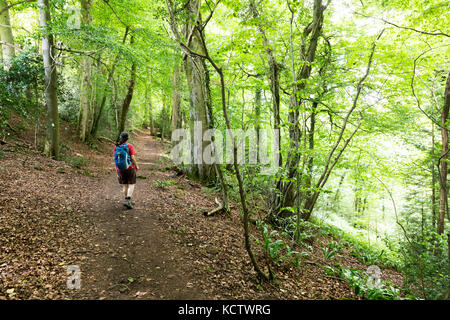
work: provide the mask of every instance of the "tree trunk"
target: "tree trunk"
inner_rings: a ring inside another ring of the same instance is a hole
[[[203,163],[203,152],[209,145],[208,141],[203,141],[202,137],[205,131],[209,129],[210,117],[212,111],[207,109],[211,106],[210,98],[209,77],[209,71],[206,66],[204,58],[196,56],[187,56],[185,60],[185,70],[190,96],[190,120],[191,142],[191,162],[190,173],[195,177],[204,181],[208,181],[213,179],[213,173],[211,165]],[[192,51],[200,53],[205,53],[205,49],[201,39],[203,35],[196,27],[196,22],[190,18],[185,27],[185,35],[188,39],[188,33],[192,31],[191,41],[187,44]],[[201,3],[197,0],[189,1],[187,8],[188,12],[191,17],[198,17],[200,21],[199,7]]]
[[[59,118],[58,111],[57,88],[57,75],[56,64],[53,58],[55,56],[53,52],[53,35],[47,31],[48,27],[51,23],[49,0],[38,0],[39,14],[39,18],[42,35],[42,52],[45,75],[45,95],[47,107],[47,131],[44,149],[44,153],[56,159],[59,159]]]
[[[346,174],[346,172],[344,172],[341,176],[339,182],[338,187],[335,194],[333,202],[335,203],[335,204],[339,202],[340,191]]]
[[[91,81],[92,65],[93,63],[91,57],[83,56],[81,64],[82,68],[81,74],[80,97],[80,103],[78,121],[78,133],[80,140],[84,142],[89,138],[89,134],[91,130],[90,125],[91,118],[93,117],[92,110],[92,101],[91,96],[92,86]],[[92,0],[80,0],[81,8],[81,14],[83,27],[86,27],[92,23]]]
[[[300,159],[300,155],[297,147],[301,138],[301,131],[299,127],[299,107],[303,101],[296,93],[306,90],[306,80],[310,77],[312,69],[312,65],[315,59],[319,36],[321,35],[324,16],[323,14],[326,8],[322,4],[322,0],[314,0],[313,21],[304,29],[303,36],[303,41],[306,42],[306,37],[311,34],[308,47],[302,46],[301,54],[303,58],[304,62],[298,73],[295,77],[294,91],[291,97],[291,105],[289,113],[289,126],[290,146],[286,164],[287,178],[287,182],[278,181],[281,197],[276,196],[274,213],[282,217],[293,214],[291,210],[280,210],[286,207],[292,207],[295,205],[296,195],[294,190],[292,181],[297,177],[298,166]],[[308,211],[311,209],[309,203],[303,208]],[[308,200],[305,202],[310,203]]]
[[[256,140],[256,150],[257,162],[259,165],[260,159],[259,151],[260,145],[259,147],[260,136],[260,132],[261,127],[260,123],[261,119],[261,105],[262,89],[258,86],[255,91],[255,120]]]
[[[260,269],[257,261],[252,251],[248,224],[249,220],[249,212],[246,203],[245,191],[237,160],[237,147],[232,132],[227,110],[225,94],[225,82],[222,68],[219,67],[209,55],[204,38],[202,36],[201,40],[204,45],[204,51],[200,53],[194,51],[185,44],[182,41],[179,35],[179,32],[176,26],[173,10],[168,0],[165,1],[171,18],[171,27],[176,38],[183,50],[187,52],[187,57],[201,57],[203,59],[207,59],[217,72],[220,78],[221,96],[222,108],[226,126],[230,133],[233,146],[233,152],[234,156],[233,159],[236,177],[238,182],[243,214],[243,221],[245,246],[253,266],[258,276],[265,280],[273,279],[271,272],[269,277]]]
[[[149,119],[150,125],[150,135],[155,135],[154,121],[153,116],[153,108],[152,103],[151,92],[150,92],[148,100]]]
[[[132,63],[131,69],[130,80],[126,96],[123,102],[120,117],[118,137],[119,137],[121,132],[125,131],[125,125],[129,109],[133,96],[134,89],[136,78],[136,63],[134,60]],[[134,42],[134,35],[131,35],[130,44],[132,46]]]
[[[316,117],[318,102],[314,101],[312,106],[312,110],[310,116],[310,128],[308,134],[309,154],[307,164],[307,171],[305,185],[303,189],[305,190],[305,198],[307,199],[311,197],[313,193],[312,188],[312,179],[314,159],[313,153],[314,151],[314,137],[315,131]]]
[[[181,100],[180,89],[181,83],[180,79],[179,62],[177,58],[175,60],[172,78],[172,105],[171,128],[171,132],[181,127]]]
[[[435,231],[436,227],[437,215],[436,208],[437,210],[436,201],[436,175],[435,154],[435,137],[434,124],[432,121],[432,138],[431,159],[431,166],[432,182],[431,190],[432,204],[432,227]]]
[[[447,236],[448,255],[448,272],[450,275],[450,233],[448,233]],[[449,300],[450,298],[450,283],[449,281],[448,287],[446,299]]]
[[[441,112],[441,125],[442,147],[442,154],[439,162],[440,164],[440,190],[439,213],[437,225],[437,233],[442,234],[444,233],[444,227],[445,217],[448,211],[448,203],[447,201],[448,197],[447,184],[448,164],[447,162],[449,157],[448,156],[449,149],[448,148],[448,124],[450,104],[450,73],[449,71],[447,78],[445,89],[444,98],[444,105]]]
[[[7,9],[2,13],[0,15],[0,39],[2,43],[1,46],[2,50],[2,59],[5,69],[8,70],[10,66],[11,61],[15,56],[14,39],[11,26],[9,13],[9,9]],[[5,0],[0,0],[0,10],[6,8],[8,4]]]

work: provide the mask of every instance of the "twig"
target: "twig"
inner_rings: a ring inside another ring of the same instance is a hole
[[[8,5],[4,7],[4,8],[0,10],[0,15],[2,14],[9,9],[13,7],[21,4],[34,2],[37,0],[25,0],[23,1],[22,1]]]
[[[441,36],[450,37],[450,35],[443,32],[439,29],[437,30],[441,32],[437,32],[439,33],[430,32],[419,30],[409,27],[400,26],[394,23],[388,21],[382,18],[372,17],[373,16],[368,16],[358,12],[354,12],[355,14],[368,18],[379,20],[384,22],[385,23],[401,29],[404,29],[416,32],[417,33],[428,35],[437,36]]]

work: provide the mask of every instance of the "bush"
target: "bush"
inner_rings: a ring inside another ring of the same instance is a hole
[[[30,48],[23,51],[12,60],[9,70],[4,70],[3,65],[0,65],[0,128],[6,128],[8,120],[12,114],[16,114],[22,117],[30,119],[37,116],[41,109],[37,101],[37,97],[32,95],[37,91],[42,89],[44,83],[43,76],[43,65],[41,56],[36,53],[37,48]]]
[[[161,189],[165,189],[170,186],[177,183],[176,181],[172,180],[155,180],[153,183],[154,186]]]
[[[351,269],[339,268],[338,274],[341,278],[346,279],[354,291],[355,294],[366,299],[371,300],[396,300],[400,299],[400,290],[389,284],[389,282],[384,283],[380,282],[379,285],[375,286],[369,285],[369,276],[365,274],[362,270],[356,269]]]
[[[89,160],[83,157],[71,157],[66,155],[62,157],[62,160],[69,164],[70,165],[74,168],[80,169],[81,168],[89,165]]]
[[[402,253],[403,265],[402,271],[404,276],[404,286],[410,288],[412,293],[421,295],[423,298],[436,300],[445,299],[449,289],[450,278],[449,273],[448,249],[447,236],[438,234],[434,232],[430,232],[423,237],[414,234],[410,236],[410,242],[405,240],[400,243],[400,252]]]
[[[263,242],[258,239],[254,237],[255,241],[263,247],[267,257],[271,259],[275,263],[286,261],[288,261],[299,267],[300,263],[300,258],[306,255],[305,251],[301,253],[293,250],[290,247],[285,241],[281,239],[278,231],[269,229],[269,226],[258,221],[257,225],[260,230],[263,237]],[[283,236],[289,236],[285,233],[282,233]]]
[[[320,233],[325,236],[329,236],[330,235],[340,239],[340,244],[351,249],[350,255],[355,257],[366,265],[377,265],[387,267],[392,267],[398,269],[402,267],[402,262],[396,252],[383,245],[377,244],[369,244],[365,238],[349,234],[335,227],[322,222],[316,221],[320,226]]]

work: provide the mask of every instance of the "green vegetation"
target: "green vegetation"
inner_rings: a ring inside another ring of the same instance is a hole
[[[177,183],[176,181],[172,180],[154,180],[153,184],[155,185],[153,186],[163,189],[165,189]]]
[[[32,129],[38,149],[50,157],[64,161],[86,175],[93,176],[85,168],[89,163],[84,157],[73,157],[71,151],[60,139],[60,118],[77,127],[76,138],[96,150],[100,141],[115,141],[120,132],[146,128],[154,136],[175,147],[179,141],[171,141],[176,129],[183,129],[192,136],[183,138],[177,172],[203,183],[206,193],[220,197],[221,211],[230,212],[230,200],[239,203],[246,251],[257,276],[265,281],[273,278],[265,266],[260,266],[253,252],[253,245],[260,245],[271,262],[291,261],[301,266],[302,252],[322,237],[334,239],[321,247],[321,257],[333,264],[342,255],[350,254],[365,264],[395,269],[402,272],[407,293],[424,299],[449,299],[449,234],[448,186],[450,85],[449,2],[442,0],[402,0],[380,1],[338,0],[207,0],[117,0],[113,1],[67,0],[12,1],[0,1],[1,18],[0,125],[2,145],[25,128]],[[362,274],[344,270],[340,275],[347,279],[358,294],[368,299],[397,298],[399,294],[388,285],[378,291],[366,288]],[[229,156],[234,146],[237,154],[225,162],[189,161],[218,150]],[[230,129],[255,130],[255,135],[230,140],[231,146],[219,143]],[[153,185],[164,190],[175,184],[174,180],[154,180]],[[263,240],[250,236],[250,224],[256,222]],[[160,161],[169,171],[174,169],[168,153]],[[207,140],[209,129],[217,129],[214,138]],[[201,136],[206,142],[188,145]]]
[[[85,167],[89,165],[89,160],[81,156],[77,156],[73,157],[69,156],[65,155],[67,156],[63,156],[62,159],[63,160],[74,168],[81,169],[79,168]]]
[[[344,269],[339,269],[339,274],[342,278],[347,280],[349,284],[353,289],[355,294],[364,298],[371,300],[393,300],[400,299],[400,290],[394,287],[388,283],[381,283],[377,286],[372,287],[368,285],[368,276],[363,274],[361,270],[353,269]],[[407,298],[413,298],[411,295]]]

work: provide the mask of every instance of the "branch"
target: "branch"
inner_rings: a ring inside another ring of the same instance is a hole
[[[437,121],[430,115],[422,109],[419,98],[417,96],[415,92],[414,84],[415,76],[417,61],[418,59],[430,51],[434,49],[435,48],[430,48],[432,49],[427,50],[422,53],[414,60],[413,71],[413,75],[412,77],[410,86],[411,86],[412,93],[417,103],[417,106],[421,112],[435,124],[439,127],[442,128],[441,124]]]
[[[329,169],[329,166],[334,153],[341,141],[349,118],[357,106],[357,104],[362,88],[364,82],[368,76],[370,72],[371,67],[376,46],[376,42],[380,39],[384,31],[384,28],[380,33],[375,41],[374,41],[369,59],[365,74],[360,80],[357,85],[357,91],[355,97],[353,101],[353,105],[347,113],[342,126],[338,139],[329,154],[326,164],[324,172],[318,181],[317,186],[320,186],[325,179],[326,182],[326,176]]]
[[[365,15],[361,13],[355,12],[354,13],[356,14],[364,17],[378,20],[382,21],[387,24],[391,25],[398,28],[408,30],[413,31],[417,33],[428,35],[437,36],[441,36],[450,37],[450,35],[445,33],[438,29],[441,32],[434,33],[436,32],[430,32],[419,30],[409,27],[400,26],[394,23],[388,21],[382,18],[379,18]]]
[[[194,22],[192,25],[192,27],[189,33],[187,33],[186,42],[186,46],[189,47],[191,43],[192,38],[197,25],[199,21],[200,15],[200,4],[199,4]],[[189,3],[189,0],[188,0],[186,4],[186,8]],[[183,57],[183,61],[185,58],[186,57]],[[186,26],[186,30],[187,32],[187,28]]]
[[[129,25],[124,22],[116,12],[112,6],[110,5],[109,0],[103,0],[103,2],[107,5],[117,18],[123,25],[131,30],[132,30],[134,29],[129,26]]]
[[[24,51],[23,50],[20,46],[9,43],[4,41],[0,41],[0,45],[3,45],[12,47],[16,49],[20,52]]]
[[[12,4],[6,6],[0,10],[0,15],[4,13],[6,11],[13,7],[24,3],[29,3],[37,1],[35,0],[25,0],[23,1],[22,1]]]
[[[214,12],[221,0],[219,0],[213,5],[215,6],[211,9],[210,7],[210,13],[208,17],[207,17],[205,21],[202,25],[202,30],[204,29],[212,17],[214,13]],[[207,1],[206,2],[208,5],[209,8],[209,5]]]
[[[244,69],[241,64],[238,64],[239,69],[248,77],[246,78],[252,77],[257,78],[259,78],[263,75],[258,73],[256,74],[254,74],[249,72]]]
[[[75,54],[83,56],[87,56],[94,60],[95,61],[101,64],[110,72],[109,66],[94,55],[97,51],[102,49],[103,48],[93,51],[90,52],[86,51],[82,51],[68,48],[58,47],[54,46],[55,49],[60,51],[60,52],[64,51]]]

